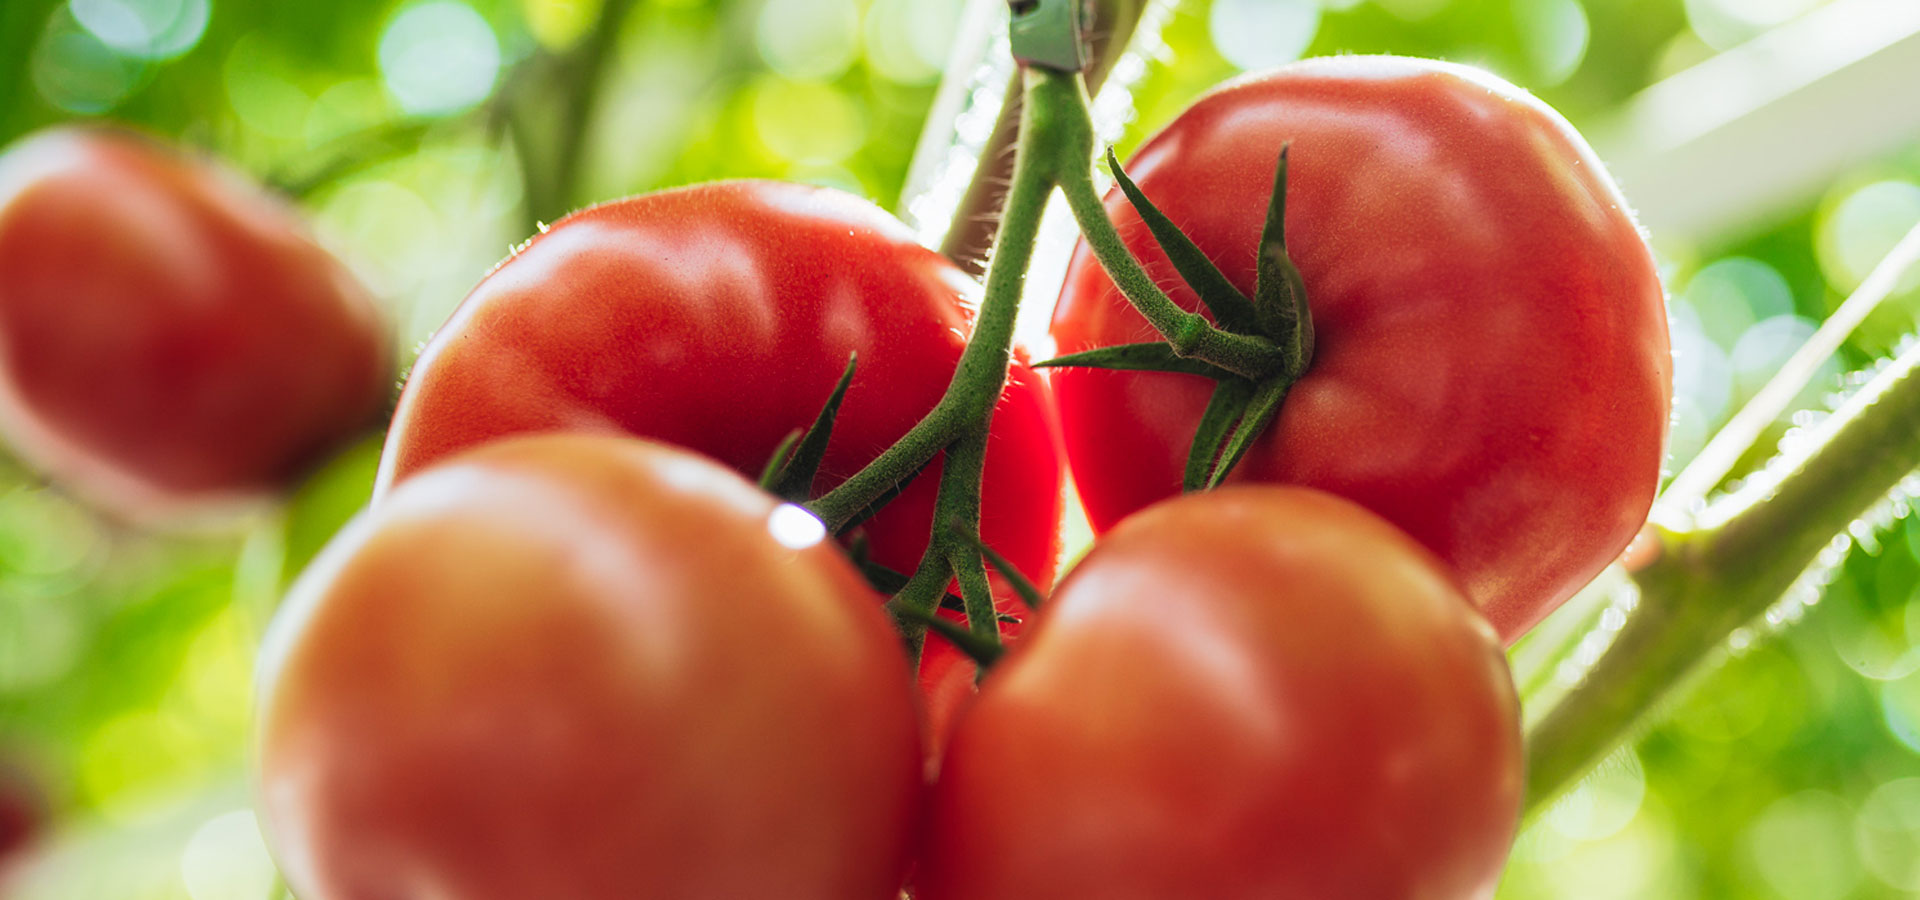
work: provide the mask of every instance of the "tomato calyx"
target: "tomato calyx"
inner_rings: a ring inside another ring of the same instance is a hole
[[[842,374],[817,416],[804,432],[797,429],[782,440],[771,455],[758,480],[761,488],[793,503],[804,503],[812,499],[812,483],[824,459],[838,413],[857,368],[858,354],[852,353]]]
[[[1189,374],[1213,378],[1217,383],[1190,446],[1182,481],[1183,491],[1207,490],[1220,485],[1278,413],[1291,386],[1307,371],[1314,353],[1314,329],[1303,280],[1285,247],[1285,213],[1290,145],[1281,146],[1259,247],[1254,296],[1245,296],[1177,225],[1157,208],[1125,171],[1109,147],[1106,161],[1118,185],[1186,285],[1194,291],[1224,333],[1271,340],[1278,357],[1267,369],[1254,374],[1238,372],[1194,356],[1195,346],[1210,326],[1196,316],[1166,340],[1109,346],[1035,363],[1035,367],[1076,367]]]

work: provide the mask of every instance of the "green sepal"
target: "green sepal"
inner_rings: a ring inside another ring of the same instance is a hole
[[[1177,272],[1213,314],[1218,324],[1226,330],[1242,333],[1254,333],[1259,323],[1256,306],[1230,282],[1224,274],[1186,234],[1151,202],[1126,173],[1109,146],[1106,160],[1119,186]]]
[[[977,535],[967,529],[955,527],[950,530],[950,534],[968,544],[983,555],[1002,576],[1029,610],[1038,612],[1044,602],[1044,595],[1022,572],[1001,554],[988,545]]]
[[[1258,252],[1256,289],[1253,304],[1260,331],[1277,342],[1287,359],[1285,369],[1288,376],[1297,378],[1305,369],[1312,356],[1314,341],[1313,328],[1303,279],[1287,252],[1285,242],[1285,215],[1290,145],[1283,145],[1279,156]]]
[[[1222,483],[1242,458],[1253,442],[1263,433],[1276,417],[1293,382],[1292,377],[1280,376],[1262,382],[1255,388],[1242,416],[1234,427],[1207,481],[1207,486],[1210,490]]]
[[[1033,363],[1032,368],[1075,367],[1135,371],[1158,371],[1197,375],[1219,380],[1239,378],[1233,373],[1201,360],[1180,357],[1174,351],[1171,345],[1164,341],[1115,345],[1057,357]]]
[[[782,439],[768,459],[757,479],[757,483],[763,490],[778,494],[775,486],[786,463],[790,456],[795,445],[805,433],[803,429],[795,428]]]
[[[769,491],[796,503],[803,503],[811,499],[812,484],[826,453],[838,412],[857,368],[857,353],[851,354],[842,375],[819,413],[772,480]]]
[[[1243,418],[1255,393],[1254,384],[1246,379],[1236,377],[1222,380],[1216,386],[1198,426],[1188,455],[1182,482],[1182,491],[1193,492],[1211,486],[1213,470],[1234,424]]]
[[[946,640],[975,662],[982,674],[1005,653],[1005,646],[998,641],[976,633],[935,613],[908,606],[890,606],[889,609],[895,617],[909,624],[918,624]]]

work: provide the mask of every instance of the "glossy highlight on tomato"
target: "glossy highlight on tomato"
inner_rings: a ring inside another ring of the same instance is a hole
[[[918,900],[1031,900],[1082,897],[1110,900],[1461,900],[1490,897],[1516,828],[1522,761],[1517,698],[1495,634],[1467,603],[1445,566],[1393,526],[1346,500],[1297,487],[1230,486],[1161,503],[1122,522],[1068,575],[1023,643],[998,664],[956,725],[931,802],[928,834],[915,880]]]
[[[382,462],[379,491],[452,452],[511,434],[557,430],[636,435],[697,450],[744,474],[757,474],[786,434],[813,421],[854,352],[859,366],[840,412],[815,489],[829,490],[887,448],[933,407],[948,385],[970,326],[965,303],[979,288],[946,260],[917,244],[905,226],[865,200],[834,190],[778,182],[734,181],[699,185],[616,201],[571,214],[529,242],[481,282],[423,352],[403,392]],[[991,426],[982,507],[983,539],[1040,584],[1051,581],[1057,552],[1062,472],[1056,422],[1047,385],[1018,360]],[[901,572],[913,571],[929,539],[938,461],[865,527],[874,559]],[[941,721],[972,676],[972,666],[937,641],[924,667]]]
[[[1511,85],[1476,69],[1424,60],[1364,56],[1315,59],[1228,83],[1201,98],[1132,156],[1126,168],[1144,191],[1245,292],[1252,295],[1258,246],[1277,155],[1291,142],[1285,243],[1304,280],[1317,339],[1313,362],[1233,478],[1314,487],[1354,500],[1410,533],[1459,571],[1469,594],[1507,641],[1516,638],[1592,578],[1623,549],[1644,521],[1658,481],[1669,406],[1671,367],[1663,295],[1652,257],[1620,194],[1587,144],[1555,112]],[[1184,461],[1212,383],[1194,375],[1067,369],[1053,378],[1074,477],[1097,531],[1179,490]],[[1153,332],[1117,292],[1083,243],[1074,258],[1051,327],[1062,354],[1153,338]],[[1177,303],[1202,308],[1117,191],[1107,202],[1128,245]]]
[[[901,646],[874,594],[807,512],[774,498],[709,460],[673,447],[607,436],[543,435],[492,443],[412,477],[341,533],[295,586],[263,645],[259,674],[259,793],[263,824],[290,887],[304,900],[757,897],[894,900],[906,865],[923,780],[919,728]]]
[[[42,132],[13,145],[0,159],[0,429],[22,459],[93,501],[118,513],[144,518],[190,506],[212,506],[281,488],[335,447],[373,425],[392,385],[390,344],[373,303],[344,267],[313,242],[289,208],[239,176],[131,134],[69,126]]]

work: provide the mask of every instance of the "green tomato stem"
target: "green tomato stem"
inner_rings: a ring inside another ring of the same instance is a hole
[[[1202,315],[1182,309],[1167,296],[1129,251],[1111,220],[1093,182],[1089,166],[1062,174],[1061,188],[1074,217],[1095,256],[1119,290],[1181,357],[1200,360],[1256,381],[1284,370],[1288,363],[1281,349],[1265,338],[1226,331],[1214,326]],[[1090,140],[1092,129],[1083,100],[1079,107]]]
[[[1026,276],[1045,206],[1063,168],[1084,170],[1091,165],[1092,143],[1090,126],[1078,129],[1076,122],[1088,122],[1077,77],[1031,70],[1026,73],[1027,95],[1015,168],[978,317],[949,387],[931,412],[866,467],[808,506],[833,531],[969,431],[988,420],[1004,386],[1010,362],[1013,332]],[[976,521],[979,489],[975,472],[972,493]],[[941,522],[935,521],[934,545],[941,544]],[[1062,80],[1070,86],[1070,93],[1056,86]],[[943,495],[949,481],[943,473]]]
[[[1649,713],[1737,631],[1774,605],[1832,542],[1920,465],[1920,346],[1897,358],[1803,441],[1740,489],[1714,502],[1692,521],[1661,529],[1661,555],[1635,576],[1641,596],[1612,643],[1583,679],[1528,730],[1527,812],[1536,813],[1637,731]]]

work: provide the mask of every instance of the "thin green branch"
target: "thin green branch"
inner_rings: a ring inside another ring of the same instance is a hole
[[[1820,552],[1920,465],[1920,345],[1904,353],[1851,398],[1795,450],[1749,480],[1747,486],[1710,506],[1689,530],[1662,532],[1663,555],[1636,575],[1641,598],[1612,643],[1579,685],[1564,696],[1529,732],[1527,809],[1532,813],[1550,801],[1631,735],[1652,709],[1736,630],[1762,614],[1815,562]]]
[[[1026,275],[1046,203],[1063,167],[1085,169],[1091,158],[1091,130],[1078,125],[1086,120],[1075,77],[1032,72],[1027,75],[1029,94],[1014,177],[978,317],[949,387],[935,407],[902,437],[867,466],[808,506],[835,532],[849,519],[963,435],[967,428],[988,416],[1000,395],[1010,363],[1013,330]],[[1073,92],[1063,99],[1056,80],[1067,82]]]

